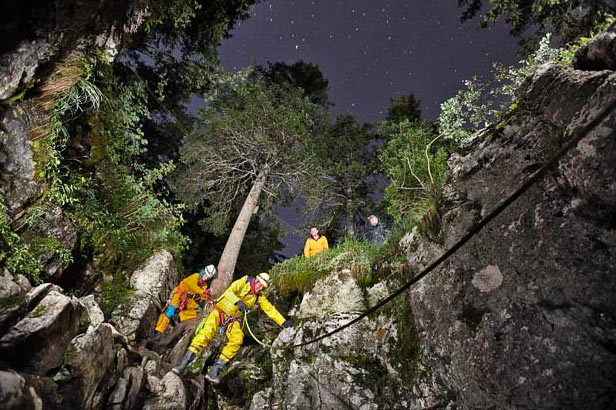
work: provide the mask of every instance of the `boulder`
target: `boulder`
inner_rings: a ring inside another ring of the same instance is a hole
[[[43,267],[43,272],[47,281],[62,285],[67,281],[62,277],[66,267],[61,256],[55,248],[63,248],[62,251],[71,254],[75,253],[78,240],[76,228],[72,226],[65,216],[60,206],[55,205],[45,210],[37,222],[35,228],[28,230],[22,234],[22,239],[27,243],[34,245],[43,242],[42,251],[36,255],[39,262]],[[54,241],[52,247],[46,246],[45,242]]]
[[[80,299],[80,301],[86,309],[90,327],[88,331],[97,327],[104,322],[104,315],[101,309],[95,300],[94,295],[89,295]]]
[[[18,320],[19,313],[24,303],[25,299],[26,291],[15,282],[10,274],[6,274],[0,277],[0,329],[7,329],[14,321]]]
[[[62,405],[67,408],[93,408],[95,393],[106,394],[100,388],[106,386],[102,382],[104,377],[108,377],[113,374],[115,354],[113,344],[112,327],[108,324],[102,323],[87,333],[81,334],[72,339],[70,344],[64,353],[62,369],[55,375],[54,380],[58,385],[58,390],[63,397]]]
[[[163,250],[158,252],[148,259],[141,268],[136,270],[130,277],[130,286],[138,293],[150,295],[150,297],[156,304],[157,308],[162,309],[172,289],[179,283],[180,279],[173,257],[169,251]]]
[[[62,362],[62,357],[71,340],[78,332],[81,320],[85,313],[85,308],[76,300],[67,297],[55,290],[52,290],[33,306],[29,313],[9,329],[0,339],[0,354],[15,369],[26,369],[37,374],[45,374],[48,370],[58,367]],[[26,297],[26,301],[32,300],[36,301],[40,289],[34,288]],[[26,306],[30,305],[26,302]]]
[[[122,377],[118,379],[113,391],[109,397],[107,405],[107,408],[111,410],[117,410],[132,409],[136,403],[137,397],[143,385],[144,379],[144,371],[139,367],[128,367],[124,369]]]
[[[34,199],[38,195],[41,188],[35,181],[35,164],[32,149],[32,142],[30,135],[31,122],[29,114],[24,107],[14,106],[5,113],[0,123],[0,180],[5,198],[5,204],[9,213],[13,215]],[[1,80],[0,84],[6,84]]]
[[[159,383],[152,383],[153,386],[156,386],[156,390],[152,392],[153,397],[147,399],[144,404],[143,410],[182,410],[186,409],[187,397],[186,389],[180,377],[172,372],[167,372]]]
[[[131,342],[149,336],[169,294],[179,281],[179,275],[172,256],[168,251],[160,251],[147,260],[141,268],[137,270],[131,275],[130,281],[131,287],[136,291],[112,312],[110,321],[115,325],[119,332],[125,335]]]
[[[7,410],[43,410],[43,403],[35,389],[27,385],[26,380],[14,371],[6,371],[0,370],[0,408]]]
[[[337,274],[318,280],[311,291],[306,293],[303,298],[297,316],[301,318],[317,316],[322,317],[332,313],[338,313],[359,312],[366,309],[367,304],[362,291],[353,278],[349,269],[343,269]]]
[[[575,54],[573,64],[577,69],[584,70],[616,70],[616,24],[612,24],[610,28],[591,40],[586,46],[580,48]]]

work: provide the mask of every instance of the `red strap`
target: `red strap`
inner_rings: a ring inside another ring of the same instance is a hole
[[[224,313],[222,309],[216,305],[215,304],[214,308],[219,314],[220,322],[221,326],[224,322]]]

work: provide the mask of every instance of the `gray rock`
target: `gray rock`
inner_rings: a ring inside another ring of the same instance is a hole
[[[589,133],[559,162],[558,169],[536,184],[447,261],[410,290],[416,329],[422,342],[422,360],[431,374],[416,388],[423,404],[439,408],[540,408],[601,409],[610,407],[616,398],[612,381],[604,375],[616,373],[616,354],[612,348],[616,342],[616,308],[613,303],[616,287],[613,269],[616,264],[616,167],[616,113],[612,110],[608,118]],[[443,219],[442,243],[435,243],[426,238],[416,238],[409,252],[410,263],[416,271],[426,266],[468,231],[478,218],[485,215],[544,163],[563,143],[563,135],[574,135],[606,109],[616,104],[616,75],[608,71],[587,72],[556,66],[543,66],[528,82],[519,105],[520,113],[510,118],[509,129],[476,146],[475,150],[452,160],[451,179],[446,189],[455,200]]]
[[[63,366],[60,377],[55,378],[59,385],[58,389],[63,397],[62,405],[67,408],[94,408],[95,394],[104,395],[106,386],[103,382],[103,377],[109,377],[113,372],[115,354],[113,346],[112,329],[110,325],[102,323],[90,332],[76,336],[70,343],[64,354]]]
[[[112,312],[110,321],[117,328],[119,332],[127,337],[129,342],[133,342],[149,335],[158,316],[160,309],[157,308],[150,298],[151,295],[142,293],[135,293]]]
[[[30,137],[30,129],[32,125],[29,113],[21,106],[14,106],[6,112],[0,123],[0,179],[5,199],[5,204],[10,214],[14,214],[37,196],[41,188],[35,181],[35,164],[32,151],[32,141]],[[6,84],[3,80],[0,84]]]
[[[302,300],[298,314],[298,317],[311,317],[315,316],[322,317],[328,314],[339,312],[342,313],[364,311],[367,305],[362,291],[352,277],[350,269],[343,269],[338,274],[329,276],[316,282],[312,291],[306,293]]]
[[[336,328],[357,316],[357,313],[332,313],[325,316],[309,319],[296,329],[284,329],[275,341],[271,349],[274,376],[271,387],[253,396],[250,408],[297,409],[309,409],[320,408],[339,409],[358,408],[367,410],[380,408],[386,403],[386,408],[397,409],[407,409],[411,399],[411,392],[404,379],[395,368],[392,358],[393,341],[397,340],[397,328],[392,319],[383,315],[370,319],[364,319],[355,325],[319,342],[291,350],[284,350],[290,346],[309,340]]]
[[[152,392],[154,396],[146,400],[143,407],[143,410],[182,410],[186,409],[187,399],[187,393],[181,378],[172,372],[167,372],[157,386],[158,390]]]
[[[73,0],[61,0],[53,2],[37,4],[36,13],[16,12],[13,16],[13,25],[4,28],[1,33],[5,38],[4,46],[8,48],[8,52],[0,56],[0,100],[10,97],[16,90],[19,85],[31,83],[41,65],[57,59],[67,50],[82,49],[94,43],[99,49],[108,50],[113,57],[129,36],[135,33],[142,22],[151,13],[151,5],[155,1],[141,0],[132,0],[119,5],[107,0],[100,1],[88,0],[81,1]],[[25,38],[20,30],[28,24],[33,28],[29,38]],[[10,6],[5,12],[11,12]]]
[[[43,410],[43,403],[35,389],[28,385],[23,377],[13,371],[4,371],[0,370],[0,408],[7,410]]]
[[[616,24],[612,24],[610,28],[595,38],[592,39],[589,43],[582,47],[576,52],[573,63],[574,67],[583,70],[616,70]]]
[[[110,320],[122,334],[126,335],[129,341],[134,341],[149,336],[153,328],[157,318],[171,290],[179,281],[179,276],[172,255],[167,251],[160,251],[145,262],[143,266],[131,275],[130,284],[136,292],[113,311]]]
[[[158,252],[148,259],[141,268],[132,273],[130,280],[130,285],[138,293],[148,294],[153,300],[157,301],[157,307],[162,309],[172,289],[179,283],[180,279],[173,257],[169,251],[163,250]]]
[[[128,367],[123,370],[123,375],[117,382],[115,387],[108,400],[107,407],[112,410],[128,410],[133,409],[139,392],[143,385],[144,379],[144,371],[139,367]]]
[[[0,354],[16,369],[27,369],[38,374],[42,374],[51,369],[59,366],[62,362],[62,357],[71,339],[77,334],[82,316],[86,313],[82,305],[56,291],[52,290],[22,319],[9,329],[0,339]]]
[[[12,321],[17,320],[19,312],[22,307],[25,300],[25,296],[26,292],[15,282],[10,274],[6,275],[0,276],[0,329],[4,329],[8,327]]]
[[[94,295],[89,295],[80,299],[81,303],[85,306],[89,320],[91,329],[95,328],[99,325],[104,322],[104,315],[101,309],[95,300]]]
[[[30,81],[33,77],[40,63],[47,61],[53,54],[53,49],[50,43],[43,39],[38,39],[31,41],[25,41],[20,44],[14,52],[4,55],[0,57],[0,99],[5,99],[11,96],[16,90],[20,83],[24,83]]]

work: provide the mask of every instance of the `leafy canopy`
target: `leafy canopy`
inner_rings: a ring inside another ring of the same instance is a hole
[[[582,36],[588,36],[594,26],[605,19],[608,14],[616,15],[616,6],[612,0],[458,0],[458,5],[465,8],[461,19],[465,21],[481,14],[481,25],[485,27],[503,18],[510,26],[512,35],[522,37],[522,43],[526,45],[526,50],[532,50],[539,39],[549,32],[558,33],[563,43],[568,43]],[[480,14],[483,9],[488,9],[486,13]]]
[[[367,123],[358,123],[354,115],[340,115],[332,124],[327,124],[323,133],[317,140],[318,157],[325,174],[321,188],[323,189],[321,205],[318,209],[325,220],[321,225],[329,225],[334,229],[337,224],[350,225],[345,227],[348,234],[352,232],[354,217],[358,210],[370,202],[370,195],[373,191],[375,182],[372,177],[377,171],[378,164],[375,144],[371,144],[376,138],[372,125]]]
[[[434,131],[434,127],[431,123],[403,121],[399,122],[387,122],[383,123],[380,130],[387,138],[387,142],[383,148],[379,158],[389,182],[385,189],[385,199],[388,204],[387,210],[396,223],[404,224],[410,220],[417,222],[422,218],[427,206],[437,206],[440,198],[440,192],[446,176],[448,152]]]
[[[229,210],[239,201],[243,201],[247,192],[260,175],[266,176],[265,192],[271,195],[293,191],[299,181],[318,174],[313,152],[314,146],[311,133],[312,117],[315,106],[300,94],[299,90],[266,83],[255,78],[243,79],[241,75],[222,85],[199,115],[199,127],[187,137],[180,151],[182,166],[174,179],[175,191],[193,211],[203,204],[207,216],[205,225],[210,232],[223,233],[230,220]]]

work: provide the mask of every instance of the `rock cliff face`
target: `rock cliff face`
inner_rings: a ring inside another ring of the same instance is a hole
[[[57,59],[66,53],[85,46],[88,41],[115,54],[124,40],[134,34],[148,12],[149,5],[154,1],[146,0],[117,1],[109,0],[100,1],[94,0],[34,0],[27,2],[4,2],[0,9],[0,100],[10,97],[20,85],[30,82],[38,71],[44,69],[44,65]]]
[[[450,161],[451,177],[446,190],[450,206],[443,218],[442,243],[435,243],[424,238],[407,241],[409,259],[418,271],[456,241],[476,222],[516,188],[553,154],[567,137],[575,133],[605,110],[609,110],[608,117],[587,134],[559,163],[557,169],[535,185],[453,256],[410,291],[417,330],[421,335],[424,361],[430,367],[434,385],[424,393],[431,408],[461,408],[604,409],[613,406],[616,396],[612,380],[616,374],[616,309],[613,302],[616,294],[616,167],[616,74],[614,68],[615,35],[613,30],[580,52],[575,67],[545,66],[526,82],[518,109],[501,130],[487,129],[468,141],[467,154],[453,156]]]

